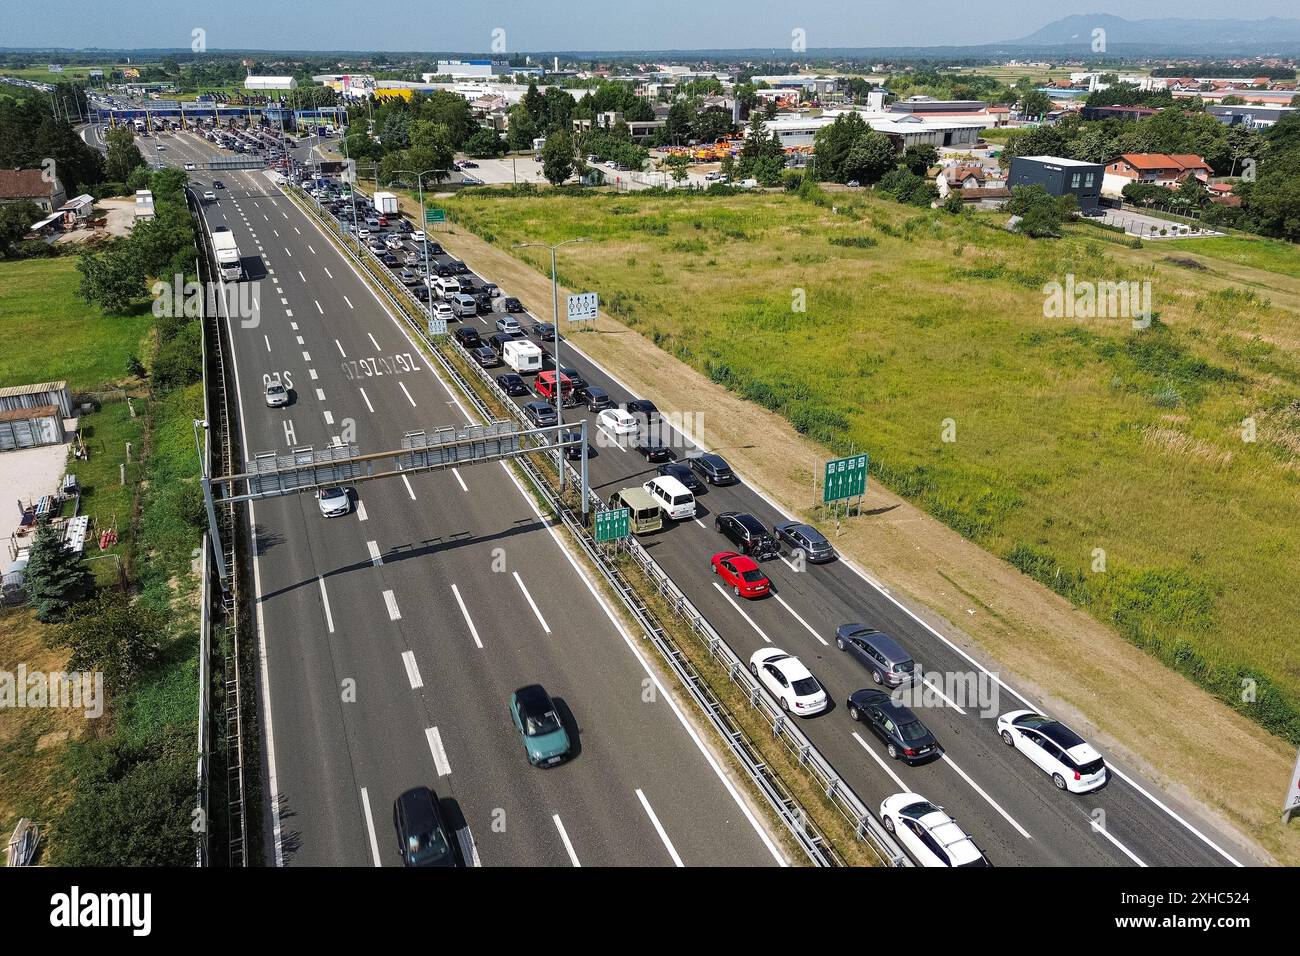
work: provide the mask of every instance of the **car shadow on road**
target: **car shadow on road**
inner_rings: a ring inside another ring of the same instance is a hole
[[[581,733],[578,723],[565,698],[556,696],[552,699],[561,722],[570,739],[570,751],[569,756],[565,763],[569,763],[577,759],[582,750]]]

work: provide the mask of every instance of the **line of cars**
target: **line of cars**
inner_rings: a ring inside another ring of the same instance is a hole
[[[695,517],[694,495],[711,485],[730,485],[740,481],[723,457],[712,453],[690,454],[680,462],[651,436],[659,411],[650,401],[630,401],[617,408],[604,390],[587,383],[575,368],[556,369],[553,357],[543,350],[543,366],[531,387],[518,371],[500,374],[496,380],[509,395],[522,397],[536,392],[538,399],[523,404],[523,414],[538,427],[555,423],[554,396],[558,389],[566,406],[584,405],[596,414],[596,426],[616,439],[627,439],[653,463],[663,447],[655,477],[639,488],[623,489],[611,496],[611,506],[630,506],[634,534],[660,529],[665,518],[679,522]],[[912,765],[942,757],[942,744],[914,712],[882,688],[895,688],[920,678],[918,666],[894,638],[864,624],[844,624],[836,630],[836,646],[863,666],[877,686],[852,691],[844,701],[849,718],[868,727],[882,742],[890,758]],[[814,565],[836,560],[835,548],[816,528],[799,521],[779,521],[770,531],[752,514],[725,510],[715,515],[715,529],[735,546],[711,556],[710,567],[738,598],[759,599],[773,593],[772,583],[759,563],[785,553]],[[1101,755],[1059,721],[1030,711],[1015,711],[997,718],[998,733],[1005,744],[1021,751],[1063,791],[1083,794],[1106,784],[1107,772]],[[930,866],[987,866],[987,858],[943,809],[911,791],[890,796],[880,805],[880,819],[920,864]],[[750,657],[750,672],[788,714],[811,718],[832,708],[831,695],[797,656],[777,647],[763,647]],[[507,313],[497,321],[497,332],[486,343],[475,328],[456,329],[455,339],[475,357],[485,349],[481,364],[497,363],[524,328]],[[543,341],[551,341],[556,331],[547,323],[533,323],[529,331]],[[531,762],[539,755],[524,741]],[[515,723],[522,734],[525,728],[516,714]]]

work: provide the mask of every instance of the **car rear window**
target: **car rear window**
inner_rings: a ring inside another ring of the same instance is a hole
[[[755,569],[742,572],[742,577],[746,582],[753,583],[757,583],[765,580],[765,576],[759,569]]]
[[[793,681],[792,686],[795,692],[801,696],[810,696],[818,693],[822,690],[815,678],[810,676],[806,678]]]
[[[689,505],[694,499],[689,495],[679,495],[672,498],[671,503],[674,505]]]
[[[915,720],[900,725],[899,730],[901,736],[904,741],[914,741],[923,739],[928,736],[928,732],[921,722]]]

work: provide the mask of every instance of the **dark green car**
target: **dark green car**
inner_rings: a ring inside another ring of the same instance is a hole
[[[518,689],[510,698],[510,712],[513,720],[522,737],[526,753],[531,764],[541,767],[549,767],[561,763],[570,752],[570,740],[553,701],[543,687],[535,684]]]

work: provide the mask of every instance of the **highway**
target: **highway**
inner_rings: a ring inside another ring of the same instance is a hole
[[[984,668],[846,560],[800,570],[786,558],[764,562],[776,594],[761,601],[741,602],[719,587],[707,566],[711,553],[732,547],[712,526],[713,513],[746,510],[768,526],[791,517],[744,483],[728,487],[711,487],[700,497],[698,518],[641,538],[642,544],[744,660],[759,647],[774,644],[798,656],[826,686],[837,707],[802,724],[805,731],[870,806],[901,790],[915,790],[948,808],[997,865],[1227,866],[1258,862],[1191,807],[1185,806],[1107,755],[1112,779],[1102,790],[1081,797],[1060,793],[1036,766],[1001,742],[994,724],[997,714],[1020,708],[1043,710],[1032,699]],[[919,712],[945,749],[941,759],[911,767],[890,760],[879,740],[847,717],[844,702],[852,691],[871,685],[870,674],[833,644],[837,625],[859,621],[890,633],[911,651],[925,672],[940,675],[979,675],[997,695],[987,708],[940,697]],[[593,449],[589,467],[593,486],[604,498],[618,489],[645,482],[656,470],[634,451],[611,444]],[[606,389],[617,404],[636,397],[565,338],[560,364],[576,367],[585,380]],[[596,417],[582,408],[565,410],[566,423],[586,416],[590,434],[597,434]],[[494,330],[494,314],[466,320],[485,336]],[[677,459],[694,444],[678,435]],[[516,316],[527,330],[533,317]],[[494,277],[474,275],[476,285]],[[685,403],[675,412],[696,412]],[[517,397],[520,405],[536,396]]]
[[[361,484],[350,515],[327,520],[310,495],[268,500],[249,508],[255,539],[255,606],[260,654],[267,862],[279,865],[397,865],[391,801],[410,786],[429,785],[438,793],[468,862],[486,865],[772,865],[786,862],[724,769],[656,679],[640,651],[503,465]],[[328,444],[346,434],[364,451],[396,448],[404,431],[465,424],[470,417],[353,269],[299,209],[262,172],[202,172],[191,176],[200,192],[217,176],[226,186],[204,210],[208,225],[231,228],[261,299],[255,322],[229,319],[244,446],[249,453]],[[529,683],[542,683],[556,699],[578,751],[574,759],[548,771],[530,767],[506,708],[509,694]],[[165,163],[204,163],[217,148],[188,134],[163,135]],[[286,409],[264,407],[264,376],[278,374],[293,388],[294,400]],[[357,369],[391,370],[369,378]]]
[[[598,795],[643,791],[679,849],[695,832],[700,853],[718,854],[718,842],[660,804],[685,785],[716,792],[714,811],[734,829],[724,843],[751,858],[772,863],[772,855],[678,723],[672,735],[690,772],[652,796],[642,777],[649,764],[616,746],[594,758],[592,730],[651,745],[629,711],[645,672],[525,499],[495,467],[411,481],[412,489],[363,486],[367,519],[322,520],[310,498],[258,504],[259,584],[279,793],[285,862],[356,862],[366,854],[365,787],[374,816],[416,775],[430,772],[428,728],[438,726],[453,772],[432,785],[458,800],[479,845],[497,848],[490,862],[569,863],[552,815],[586,797],[589,806],[562,816],[570,837],[583,826],[582,861],[669,862],[657,829],[637,817],[641,802],[604,815]],[[996,865],[1218,866],[1258,862],[1199,813],[1105,753],[1113,775],[1105,789],[1081,797],[1059,793],[1047,776],[997,738],[995,714],[1038,705],[985,668],[847,560],[800,570],[783,558],[763,563],[776,593],[744,604],[716,586],[708,556],[731,545],[713,529],[712,515],[729,509],[753,513],[768,526],[788,516],[744,482],[703,493],[697,517],[640,541],[742,658],[771,643],[797,655],[826,687],[836,706],[801,727],[869,806],[900,790],[914,790],[947,808]],[[465,421],[452,394],[425,370],[358,383],[340,372],[340,361],[417,352],[325,238],[261,173],[223,175],[230,189],[207,215],[255,243],[273,273],[263,280],[263,320],[257,329],[234,331],[249,450],[327,443],[350,417],[362,451],[392,447],[403,430]],[[997,691],[993,707],[942,699],[917,711],[945,748],[942,758],[914,767],[891,761],[868,729],[849,720],[843,701],[856,689],[872,685],[869,674],[834,646],[835,627],[853,621],[883,629],[904,644],[927,674],[981,674]],[[510,689],[538,679],[569,703],[584,731],[582,757],[563,770],[574,789],[550,792],[552,776],[527,775],[503,706]],[[655,467],[630,450],[603,443],[590,458],[592,484],[602,496],[652,477]],[[565,339],[561,360],[620,402],[636,397]],[[293,375],[299,402],[286,411],[258,408],[262,375],[281,368]],[[340,704],[337,687],[354,673],[360,685],[405,690],[382,703]],[[486,808],[509,804],[528,836],[484,837]],[[187,136],[177,136],[168,161],[201,161],[216,150]],[[420,669],[425,687],[406,690],[402,653],[453,666]],[[608,661],[588,661],[588,631],[607,631]],[[448,582],[455,583],[486,646],[478,649]],[[555,652],[516,661],[525,639]],[[506,549],[509,574],[491,572],[494,547]],[[396,621],[376,596],[392,590],[401,612]],[[325,596],[334,615],[335,633],[321,632]],[[585,415],[595,435],[595,415],[567,408],[566,423]],[[488,334],[496,315],[466,320]],[[584,634],[582,647],[559,647],[572,632]],[[370,540],[381,542],[382,565],[371,562]],[[381,841],[392,833],[376,818]],[[429,510],[421,501],[456,504]],[[383,645],[361,651],[359,639]]]

